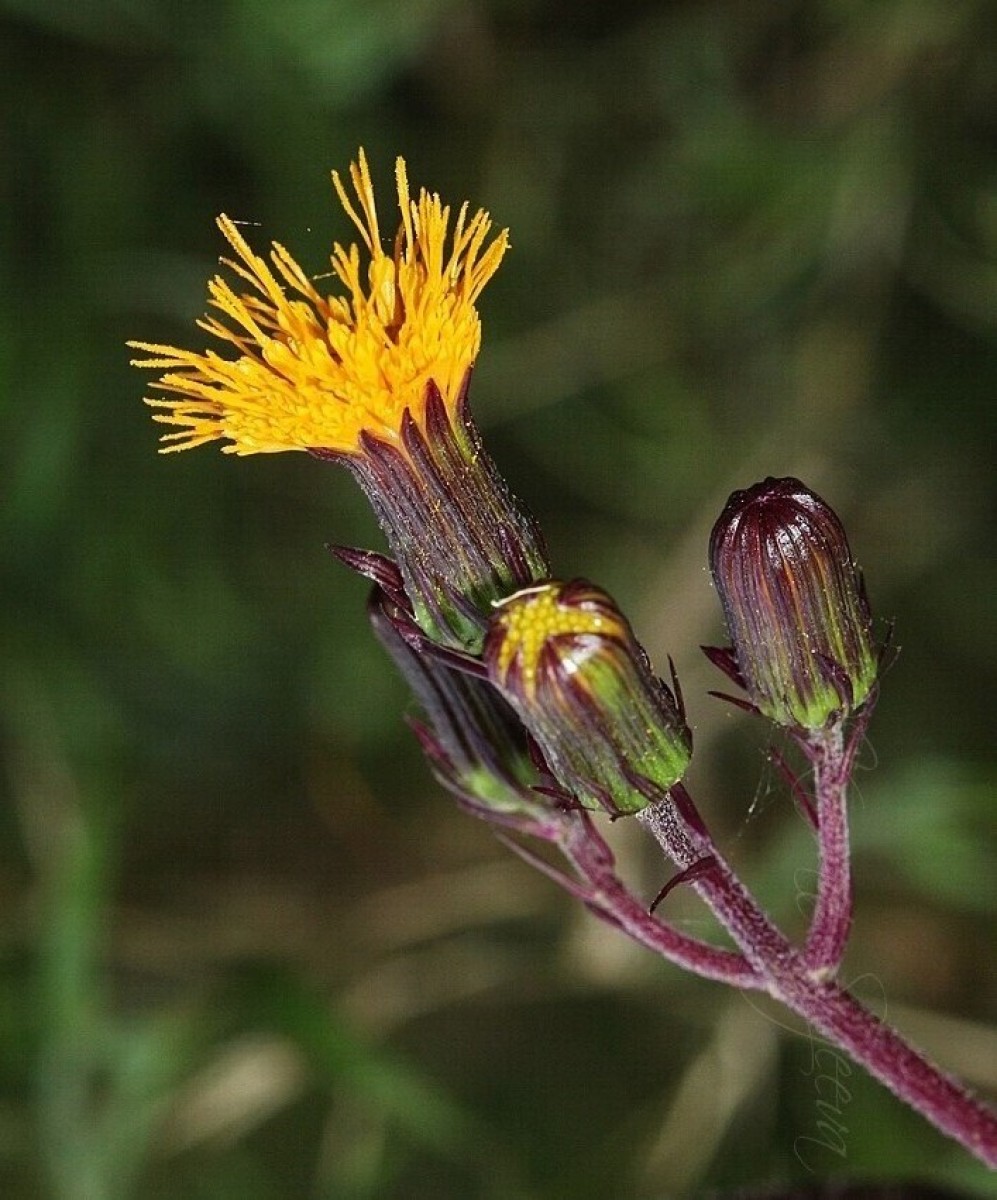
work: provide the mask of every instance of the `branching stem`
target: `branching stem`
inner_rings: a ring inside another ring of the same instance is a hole
[[[800,1016],[832,1045],[843,1049],[905,1102],[991,1167],[997,1167],[997,1116],[953,1078],[943,1072],[821,970],[812,968],[810,948],[799,952],[772,923],[710,842],[709,852],[717,857],[719,869],[696,880],[692,885],[717,916],[747,960],[762,978],[764,990]],[[636,817],[649,830],[663,851],[680,868],[688,866],[690,853],[700,856],[706,847],[695,845],[703,836],[684,827],[674,804],[666,799],[650,805]]]

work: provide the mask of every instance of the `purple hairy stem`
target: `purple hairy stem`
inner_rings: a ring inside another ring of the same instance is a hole
[[[690,880],[690,885],[709,906],[754,970],[767,979],[774,964],[786,961],[795,954],[793,947],[753,899],[720,853],[700,819],[692,826],[683,815],[696,807],[682,784],[678,784],[669,794],[651,803],[637,815],[637,820],[648,829],[673,863],[684,873],[705,858],[714,859],[713,869]]]
[[[816,975],[833,975],[843,959],[852,920],[852,894],[847,800],[849,773],[841,722],[809,737],[806,752],[814,766],[814,791],[816,800],[819,858],[816,903],[804,951],[807,968]]]
[[[875,705],[876,688],[846,732],[843,721],[836,721],[820,732],[797,735],[798,742],[813,766],[819,863],[815,906],[804,951],[808,969],[816,974],[833,975],[842,963],[851,926],[853,908],[847,804],[849,788],[857,749],[864,736]]]
[[[616,876],[613,855],[587,812],[564,814],[557,841],[560,850],[583,882],[584,902],[597,916],[623,931],[635,941],[677,965],[698,975],[747,990],[765,986],[744,955],[696,939],[653,917]]]
[[[903,1101],[993,1169],[997,1167],[997,1117],[987,1106],[903,1039],[898,1032],[865,1007],[836,982],[809,978],[801,968],[793,977],[782,982],[781,990],[771,992],[830,1042],[844,1050]]]
[[[713,853],[718,865],[690,883],[718,918],[761,980],[762,989],[792,1010],[832,1044],[843,1049],[902,1100],[992,1168],[997,1166],[997,1116],[960,1084],[915,1050],[894,1030],[821,971],[812,969],[807,951],[798,951],[777,929],[719,855],[713,843],[685,825],[669,797],[651,804],[637,816],[669,858],[684,870],[705,853]]]

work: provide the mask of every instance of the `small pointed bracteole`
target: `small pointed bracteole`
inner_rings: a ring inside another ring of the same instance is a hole
[[[583,806],[576,797],[564,789],[553,784],[537,784],[531,786],[530,790],[535,793],[553,801],[558,810],[566,812],[580,812],[585,811]]]
[[[712,697],[721,700],[734,706],[752,715],[760,715],[759,710],[756,705],[740,697],[737,697],[727,693],[715,690],[708,690],[707,694]]]
[[[614,822],[629,814],[618,807],[609,789],[599,784],[589,781],[588,786],[603,810],[608,814],[610,821]]]
[[[529,731],[525,731],[527,751],[531,764],[543,776],[552,779],[554,778],[540,745]]]
[[[668,790],[668,798],[675,806],[680,815],[689,827],[706,839],[710,838],[709,832],[691,796],[681,781]]]
[[[401,573],[394,561],[380,552],[331,543],[327,543],[326,548],[332,555],[349,568],[377,585],[397,606],[411,613],[411,606],[405,593]]]
[[[746,683],[739,667],[732,647],[704,646],[699,647],[712,664],[720,670],[737,686],[746,690]]]
[[[422,654],[425,636],[417,625],[409,607],[395,602],[392,597],[375,586],[371,591],[367,603],[368,615],[377,630],[381,621],[386,622],[394,634],[415,654]]]
[[[686,708],[683,695],[674,661],[670,654],[668,660],[673,693],[677,711],[682,721],[686,724],[687,720]]]
[[[659,906],[674,888],[684,883],[691,883],[708,875],[716,869],[718,864],[716,858],[711,855],[707,855],[693,863],[688,867],[671,878],[658,893],[652,901],[648,909],[649,915],[653,915]]]
[[[872,688],[850,729],[844,752],[843,769],[850,778],[853,771],[858,750],[864,739],[879,697],[879,687],[877,682]]]
[[[892,618],[888,620],[882,642],[879,647],[877,665],[881,673],[893,665],[900,653],[900,647],[894,642],[895,632],[895,619]]]
[[[786,761],[782,754],[774,746],[770,746],[767,753],[768,758],[778,770],[789,787],[794,801],[799,811],[815,831],[818,829],[818,817],[816,809],[810,797],[804,789],[798,777]]]

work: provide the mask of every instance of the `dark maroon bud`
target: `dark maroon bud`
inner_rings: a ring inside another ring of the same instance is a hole
[[[722,602],[732,647],[730,656],[715,652],[711,657],[744,687],[757,710],[781,726],[812,732],[856,712],[869,697],[877,679],[878,657],[871,630],[871,619],[860,575],[838,517],[824,501],[795,478],[771,479],[732,494],[709,540],[712,577]]]

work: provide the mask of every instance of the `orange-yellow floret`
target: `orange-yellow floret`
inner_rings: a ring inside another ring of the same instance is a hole
[[[560,599],[562,586],[555,583],[522,590],[498,605],[494,620],[503,630],[496,660],[497,675],[500,680],[505,679],[515,659],[521,681],[527,696],[534,694],[541,655],[549,640],[558,636],[592,634],[616,638],[627,637],[623,624],[603,608],[583,608],[575,604],[564,604]]]
[[[478,354],[481,336],[476,300],[499,265],[509,243],[506,229],[487,241],[493,224],[482,209],[469,218],[465,203],[450,230],[451,211],[437,195],[421,190],[417,202],[411,199],[404,160],[396,160],[396,183],[401,222],[390,254],[383,250],[368,163],[362,149],[349,171],[356,205],[336,171],[332,180],[341,203],[360,233],[365,247],[333,245],[331,269],[346,294],[324,297],[286,249],[275,241],[268,260],[254,254],[233,220],[223,215],[217,221],[237,257],[221,261],[252,290],[240,295],[220,274],[209,282],[210,305],[216,310],[197,324],[238,351],[236,357],[139,342],[129,344],[150,354],[133,365],[164,370],[154,388],[171,395],[146,400],[159,411],[153,419],[176,429],[163,436],[164,452],[187,449],[215,439],[229,439],[224,451],[240,454],[311,449],[357,452],[362,431],[396,442],[406,408],[421,423],[428,381],[434,381],[449,406],[456,403],[466,373]]]

